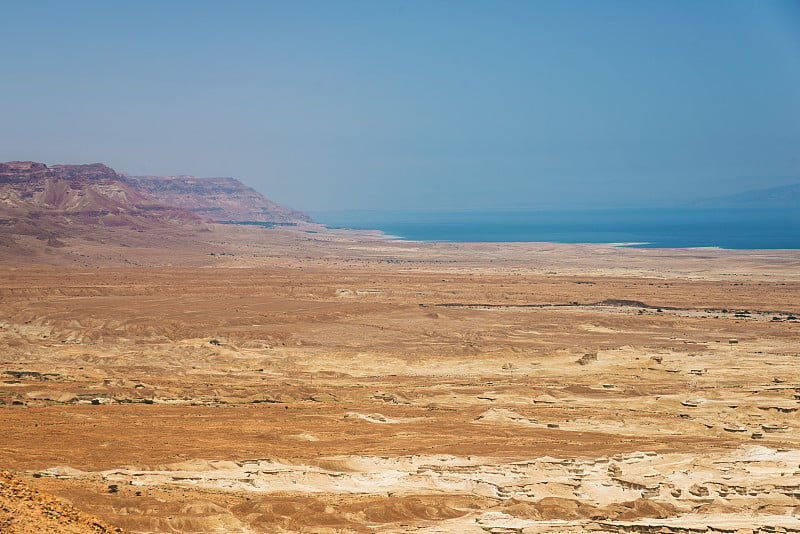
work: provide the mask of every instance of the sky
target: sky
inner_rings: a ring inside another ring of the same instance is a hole
[[[800,0],[547,1],[543,0],[179,1],[0,0],[0,160],[34,160],[49,164],[102,162],[123,173],[157,175],[234,176],[279,203],[305,211],[343,210],[601,208],[678,205],[695,199],[800,182]]]

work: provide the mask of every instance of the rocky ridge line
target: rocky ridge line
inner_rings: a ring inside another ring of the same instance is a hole
[[[126,182],[139,191],[167,204],[189,210],[203,217],[219,222],[246,222],[284,224],[291,224],[311,221],[310,217],[304,213],[286,208],[270,200],[255,190],[230,177],[202,178],[185,175],[177,176],[125,176]]]

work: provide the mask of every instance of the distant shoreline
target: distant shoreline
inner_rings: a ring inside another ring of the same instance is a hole
[[[800,209],[691,208],[687,209],[648,209],[535,211],[406,211],[370,212],[362,211],[314,213],[315,220],[336,231],[380,231],[390,239],[436,243],[526,243],[601,244],[633,248],[756,250],[800,250]]]

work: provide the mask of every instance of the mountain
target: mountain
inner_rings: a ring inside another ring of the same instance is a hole
[[[54,247],[63,245],[62,238],[83,237],[92,232],[125,229],[137,232],[146,232],[156,229],[182,229],[199,230],[206,226],[201,217],[189,211],[160,202],[138,191],[125,182],[123,177],[110,168],[100,163],[84,165],[48,165],[27,161],[13,161],[0,164],[0,244],[8,245],[17,241],[19,236],[32,236]]]
[[[785,186],[755,189],[736,194],[707,199],[696,203],[695,207],[722,208],[800,208],[800,183]]]
[[[240,250],[291,251],[297,247],[296,228],[277,228],[267,231],[257,226],[305,223],[302,227],[320,230],[321,226],[311,224],[308,215],[281,207],[232,178],[156,177],[132,177],[123,175],[100,163],[81,165],[48,165],[30,161],[0,162],[0,264],[39,264],[88,267],[105,265],[204,266],[239,262]],[[209,219],[257,223],[245,226],[212,224]]]
[[[126,176],[127,182],[138,190],[164,203],[189,210],[201,216],[215,221],[254,222],[288,224],[311,221],[309,216],[301,212],[285,208],[270,200],[251,188],[246,186],[234,178],[225,177],[217,178],[200,178],[192,176]]]

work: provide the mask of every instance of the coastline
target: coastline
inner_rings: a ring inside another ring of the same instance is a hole
[[[551,243],[574,244],[611,244],[633,248],[754,250],[800,250],[800,210],[792,209],[685,208],[675,209],[660,208],[649,210],[640,209],[598,210],[515,210],[478,211],[369,211],[315,212],[314,218],[332,231],[373,232],[378,231],[396,240],[435,243]]]

